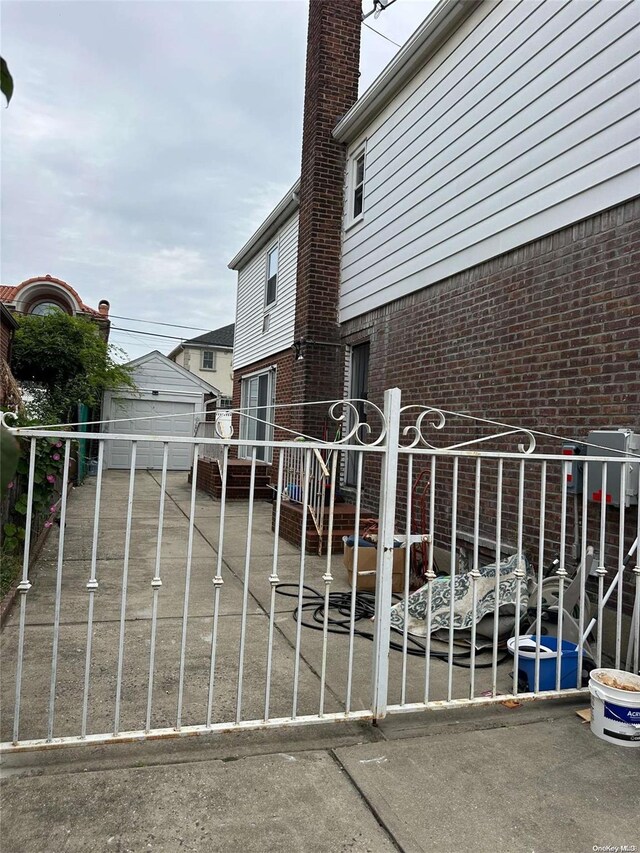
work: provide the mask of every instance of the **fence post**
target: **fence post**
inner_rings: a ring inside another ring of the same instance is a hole
[[[375,720],[385,718],[387,706],[391,599],[392,591],[393,553],[400,429],[401,392],[399,388],[386,390],[384,400],[384,411],[386,427],[385,452],[382,457],[382,466],[380,482],[379,519],[376,577],[376,598],[374,632],[373,679],[372,690],[372,711]]]

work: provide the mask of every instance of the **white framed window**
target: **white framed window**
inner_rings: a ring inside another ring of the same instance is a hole
[[[364,195],[365,173],[365,148],[364,146],[357,150],[350,160],[350,165],[348,203],[348,214],[347,219],[349,225],[353,224],[362,220],[364,215]]]
[[[269,331],[270,321],[270,316],[269,314],[265,314],[263,318],[263,325],[262,330],[263,334],[267,333]]]
[[[241,385],[241,407],[243,411],[240,416],[240,440],[273,441],[274,431],[273,423],[274,413],[275,371],[270,370],[244,378]],[[256,458],[270,464],[272,460],[272,447],[257,446],[256,451]],[[249,445],[241,445],[238,449],[239,458],[251,458],[253,448]]]
[[[267,260],[265,306],[271,306],[276,302],[277,296],[278,260],[278,244],[275,244],[267,253]]]
[[[205,370],[216,371],[216,352],[213,350],[203,350],[201,353],[201,369]]]

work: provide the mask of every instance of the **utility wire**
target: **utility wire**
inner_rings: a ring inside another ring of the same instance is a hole
[[[174,328],[188,329],[192,331],[198,331],[209,332],[211,329],[196,327],[184,324],[175,324],[158,321],[153,321],[140,318],[134,318],[111,314],[110,313],[109,318],[113,318],[126,320],[134,322],[140,322],[150,324],[166,326]]]
[[[397,47],[401,49],[402,45],[396,42],[381,32],[375,29],[363,20],[363,25],[373,32],[377,34]]]
[[[149,332],[136,329],[125,329],[125,328],[111,325],[111,329],[121,332],[125,332],[136,335],[141,335],[150,336],[158,338],[162,338],[184,342],[188,339],[184,337],[180,337],[158,333]]]

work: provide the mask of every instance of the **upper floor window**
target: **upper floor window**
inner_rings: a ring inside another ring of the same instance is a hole
[[[201,357],[201,369],[206,370],[216,370],[216,354],[214,350],[203,350]]]
[[[277,244],[269,250],[267,254],[267,274],[266,297],[265,303],[267,307],[276,301],[277,291],[278,261],[278,246]]]
[[[28,313],[43,316],[58,312],[64,313],[62,308],[57,303],[50,301],[41,301],[32,307]]]
[[[356,154],[352,160],[351,193],[351,221],[355,221],[359,219],[363,216],[365,160],[365,153],[364,149]]]

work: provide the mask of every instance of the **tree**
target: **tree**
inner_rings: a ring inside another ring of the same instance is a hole
[[[14,85],[13,79],[6,62],[4,58],[0,57],[0,90],[5,97],[8,105],[11,99],[13,93]]]
[[[14,334],[11,365],[14,375],[28,393],[30,413],[47,423],[61,423],[76,420],[77,404],[82,403],[91,408],[99,405],[104,390],[121,386],[133,386],[130,369],[114,361],[115,349],[107,344],[100,335],[96,324],[85,318],[71,317],[60,310],[43,316],[32,315],[16,316],[19,325]]]

